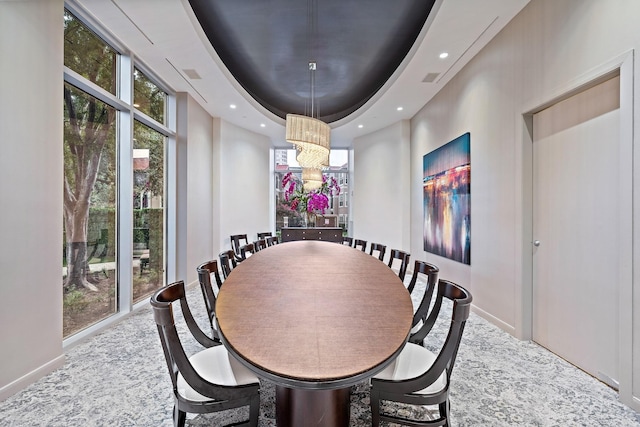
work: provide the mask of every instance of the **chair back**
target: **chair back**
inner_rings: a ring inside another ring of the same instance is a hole
[[[370,252],[369,253],[371,256],[375,256],[373,252],[377,252],[377,258],[381,261],[383,261],[386,249],[386,245],[384,245],[377,243],[373,243],[372,241],[370,248]]]
[[[408,289],[409,293],[413,293],[416,284],[419,277],[424,277],[426,282],[424,292],[417,308],[414,313],[412,325],[412,330],[408,341],[421,344],[424,339],[431,329],[437,318],[440,307],[435,304],[431,309],[431,314],[429,311],[433,295],[438,283],[439,268],[434,265],[422,261],[416,260],[414,266],[414,271]],[[420,325],[419,329],[416,325]]]
[[[235,235],[230,235],[231,246],[233,250],[237,257],[240,257],[240,247],[244,244],[249,244],[248,239],[246,234],[239,234]]]
[[[400,265],[398,271],[398,275],[400,279],[404,282],[404,280],[410,257],[409,253],[396,249],[392,249],[390,252],[390,256],[388,264],[389,267],[392,268],[395,260],[400,260]]]
[[[212,260],[201,264],[197,268],[199,282],[206,308],[208,317],[212,331],[213,339],[218,342],[220,342],[220,340],[215,321],[215,311],[216,297],[222,285],[218,268],[217,260]],[[212,274],[214,276],[216,285],[214,289],[211,279]]]
[[[278,244],[279,244],[279,241],[277,236],[271,236],[266,238],[266,242],[268,247],[271,246]]]
[[[359,249],[364,252],[366,252],[367,241],[359,239],[354,239],[354,243],[353,247],[357,249]]]
[[[349,246],[349,247],[353,247],[353,237],[343,236],[343,244]]]
[[[222,271],[225,280],[231,272],[237,265],[235,254],[233,250],[227,250],[219,254],[220,263],[220,267]]]
[[[404,392],[409,393],[421,390],[431,384],[446,370],[447,384],[450,384],[450,378],[455,362],[460,343],[466,322],[469,316],[472,297],[470,293],[464,288],[452,282],[441,279],[438,282],[438,290],[436,294],[436,299],[434,307],[429,317],[434,317],[434,322],[438,318],[443,299],[451,300],[453,304],[448,334],[435,360],[429,369],[425,373],[414,379],[406,382],[406,388]]]
[[[256,253],[255,245],[253,243],[249,243],[240,247],[240,258],[243,260],[247,259],[250,256]]]
[[[194,318],[186,299],[185,285],[183,281],[179,281],[170,284],[162,288],[152,295],[151,300],[151,304],[154,310],[154,315],[163,343],[163,347],[171,345],[177,345],[181,341],[175,342],[168,339],[174,335],[175,325],[173,317],[173,307],[172,303],[178,302],[181,308],[182,315],[192,336],[204,347],[213,347],[221,344],[209,337],[200,327]],[[165,357],[170,358],[166,354],[167,350],[165,348]],[[169,328],[165,326],[172,326],[173,330]],[[160,332],[160,326],[164,329]],[[164,343],[165,340],[172,342]],[[165,323],[170,321],[170,325]]]
[[[262,238],[264,239],[260,239],[253,243],[254,244],[254,248],[256,252],[266,248],[267,246],[266,238]]]
[[[272,236],[272,232],[260,232],[256,234],[258,235],[257,236],[258,240],[265,239]]]

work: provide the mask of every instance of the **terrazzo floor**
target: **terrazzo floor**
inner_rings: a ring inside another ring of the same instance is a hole
[[[627,427],[640,426],[640,415],[618,401],[617,392],[532,342],[519,341],[471,312],[464,334],[452,378],[451,393],[452,426],[560,426]],[[145,308],[98,335],[74,347],[67,352],[64,366],[11,397],[0,403],[0,426],[24,427],[44,426],[48,427],[135,426],[172,426],[172,406],[171,385],[151,309]],[[351,427],[362,427],[371,425],[367,382],[352,387],[351,408]],[[208,415],[188,415],[187,426],[215,426],[226,425],[245,417],[246,411],[240,410]],[[260,427],[275,426],[275,401],[273,384],[261,382]],[[204,313],[201,294],[197,287],[190,287],[187,298],[195,313]],[[437,324],[425,343],[427,347],[436,346],[444,337],[446,327]],[[196,351],[201,347],[185,333],[186,327],[182,327],[188,353]],[[204,329],[206,320],[202,317],[199,321]],[[402,407],[389,409],[403,411]]]

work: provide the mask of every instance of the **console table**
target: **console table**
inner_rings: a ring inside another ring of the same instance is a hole
[[[283,227],[281,230],[281,242],[285,242],[305,240],[316,240],[340,243],[343,243],[343,232],[342,228],[322,227],[307,228],[293,227]]]

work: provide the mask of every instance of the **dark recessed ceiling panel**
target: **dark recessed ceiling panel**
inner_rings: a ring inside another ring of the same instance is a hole
[[[190,0],[191,7],[213,47],[225,65],[238,82],[254,99],[271,112],[283,118],[289,113],[311,115],[311,75],[308,65],[311,60],[316,62],[314,90],[314,116],[330,123],[345,117],[358,109],[382,87],[401,63],[411,48],[425,23],[435,0],[320,0],[313,2],[285,0]]]

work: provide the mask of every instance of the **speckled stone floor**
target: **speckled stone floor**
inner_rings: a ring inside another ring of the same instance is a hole
[[[452,426],[617,426],[640,426],[640,415],[619,402],[615,391],[534,343],[517,340],[471,312],[464,334],[452,378],[451,395]],[[0,403],[0,426],[88,427],[93,426],[172,426],[172,401],[170,381],[150,307],[145,308],[109,329],[68,351],[65,365],[17,394]],[[351,426],[362,427],[371,425],[367,383],[352,387]],[[225,425],[243,418],[245,413],[241,410],[209,415],[188,415],[187,426],[214,426]],[[262,381],[260,427],[275,426],[274,385]],[[199,288],[192,287],[187,296],[195,313],[204,313]],[[425,344],[428,348],[442,340],[446,327],[437,324]],[[198,351],[198,344],[184,334],[188,342],[187,351]],[[202,325],[206,326],[205,319],[199,319]]]

